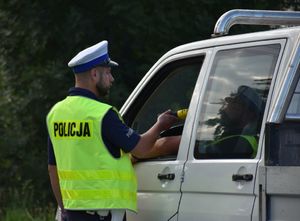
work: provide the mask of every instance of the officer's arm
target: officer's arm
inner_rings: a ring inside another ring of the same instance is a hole
[[[59,180],[57,172],[57,167],[54,165],[49,165],[48,163],[48,170],[51,184],[53,192],[55,196],[57,202],[59,206],[62,210],[64,209],[62,201],[61,193],[59,184]]]
[[[164,130],[169,129],[174,123],[178,121],[178,118],[170,114],[170,111],[166,111],[158,117],[157,121],[148,131],[141,135],[141,137],[139,141],[135,147],[131,152],[133,155],[139,158],[147,158],[149,155],[152,149],[155,148],[155,144],[159,137],[160,133]]]

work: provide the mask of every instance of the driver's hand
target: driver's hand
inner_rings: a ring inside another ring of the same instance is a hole
[[[162,131],[165,130],[169,129],[172,126],[177,122],[179,121],[179,119],[173,115],[170,113],[172,113],[171,110],[168,110],[158,116],[157,121],[157,122],[159,125]]]

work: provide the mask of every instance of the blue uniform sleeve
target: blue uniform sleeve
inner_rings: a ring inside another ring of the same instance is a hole
[[[102,124],[102,134],[103,140],[106,146],[110,152],[114,157],[120,157],[120,149],[127,153],[133,150],[137,144],[140,139],[140,135],[136,133],[136,132],[121,121],[118,115],[114,110],[110,109],[106,114],[103,119]]]
[[[50,138],[48,135],[48,164],[51,165],[56,165],[56,161],[55,157],[52,143]]]

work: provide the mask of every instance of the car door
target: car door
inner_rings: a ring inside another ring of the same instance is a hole
[[[143,133],[155,123],[158,114],[170,109],[174,111],[196,105],[191,98],[196,88],[199,87],[196,83],[203,66],[206,66],[208,61],[208,50],[180,54],[172,56],[158,64],[154,70],[143,79],[129,99],[130,99],[121,111],[126,122],[130,126],[139,133]],[[183,166],[187,158],[186,152],[189,145],[189,137],[182,138],[176,151],[172,154],[149,159],[139,160],[134,166],[137,175],[138,183],[138,214],[130,213],[127,214],[127,220],[133,220],[154,221],[176,219],[179,204],[181,196],[180,188],[182,180]],[[180,121],[171,131],[171,136],[181,136],[182,130],[185,130],[184,121]],[[187,119],[190,117],[188,113]]]
[[[252,214],[256,198],[255,189],[257,166],[261,156],[261,149],[262,137],[261,126],[273,76],[277,69],[285,43],[285,39],[257,42],[216,47],[213,54],[207,77],[199,97],[199,104],[196,111],[188,157],[184,170],[184,181],[181,188],[182,197],[178,214],[178,220],[235,221],[252,221]]]

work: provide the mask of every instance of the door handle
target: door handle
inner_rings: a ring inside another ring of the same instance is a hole
[[[158,174],[157,178],[161,180],[174,180],[175,178],[175,174],[174,173],[171,173],[167,174]]]
[[[237,174],[233,174],[232,177],[232,181],[252,181],[253,179],[253,175],[251,174],[245,174],[241,175]]]

